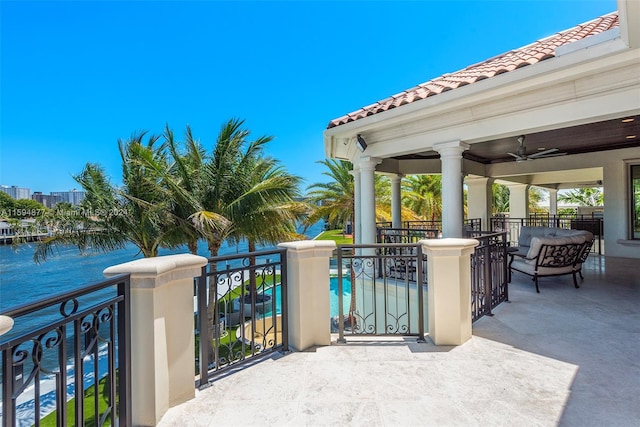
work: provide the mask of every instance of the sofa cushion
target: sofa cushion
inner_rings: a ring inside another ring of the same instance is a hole
[[[575,244],[581,244],[585,242],[585,235],[574,235],[576,236],[554,237],[533,237],[527,254],[527,258],[532,259],[537,257],[541,249],[542,245],[552,245]]]
[[[519,271],[523,272],[532,276],[536,274],[536,264],[535,260],[521,259],[516,259],[511,263],[511,268]],[[540,276],[549,275],[553,275],[570,273],[574,270],[572,266],[566,266],[564,267],[539,267],[537,274]]]
[[[578,230],[561,228],[551,227],[541,227],[523,226],[522,225],[518,242],[518,245],[522,247],[531,247],[531,239],[534,237],[564,237],[581,235],[585,236],[585,240],[593,240],[593,234],[586,230]]]

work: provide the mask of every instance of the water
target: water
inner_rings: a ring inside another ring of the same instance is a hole
[[[41,300],[95,283],[105,279],[102,272],[108,267],[143,257],[132,243],[123,249],[106,253],[91,253],[83,255],[74,247],[64,247],[47,261],[37,265],[32,259],[37,243],[29,243],[14,247],[7,245],[0,245],[0,314],[11,308]],[[29,426],[33,424],[34,415],[33,384],[19,398],[17,410],[18,414],[18,426]],[[42,381],[41,402],[41,416],[55,409],[55,391],[50,380],[45,376]],[[234,246],[224,242],[219,251],[219,255],[240,254],[249,252],[246,241]],[[84,386],[92,384],[95,373],[90,368],[93,363],[89,355],[85,360]],[[41,316],[33,316],[29,319],[23,318],[19,330],[26,330],[41,324],[43,320]],[[322,231],[324,223],[320,222],[309,228],[305,234],[312,239]],[[106,372],[105,349],[100,350],[98,377],[103,376]],[[73,370],[69,369],[67,373],[68,383],[68,398],[72,395],[74,386]],[[174,250],[159,249],[159,256],[189,252],[185,247]],[[201,242],[198,247],[198,254],[208,258],[209,253],[205,242]],[[3,416],[0,409],[0,423]]]
[[[37,301],[55,295],[70,291],[105,279],[102,273],[107,267],[142,258],[136,247],[130,243],[125,249],[104,253],[93,253],[81,255],[75,247],[65,247],[45,262],[37,264],[32,260],[36,243],[28,243],[14,248],[10,245],[0,245],[0,313],[16,306]],[[224,255],[248,252],[248,246],[246,242],[231,246],[225,242],[220,248],[219,255]],[[322,231],[324,223],[320,222],[309,228],[305,234],[309,237],[314,237]],[[186,247],[175,250],[159,249],[159,255],[188,253]],[[209,254],[205,242],[200,242],[197,253],[208,258]]]

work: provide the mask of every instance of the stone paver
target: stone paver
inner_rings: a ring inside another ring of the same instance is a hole
[[[195,393],[197,398],[168,410],[159,426],[215,426],[219,425],[256,426],[284,425],[293,426],[558,426],[638,426],[640,418],[640,272],[631,260],[591,256],[584,268],[585,279],[580,290],[573,288],[570,276],[540,279],[540,295],[528,277],[516,273],[510,289],[510,301],[497,308],[493,317],[485,317],[474,324],[474,337],[459,347],[438,347],[430,343],[420,344],[411,339],[355,342],[316,348],[309,351],[278,355],[218,380],[209,388]]]

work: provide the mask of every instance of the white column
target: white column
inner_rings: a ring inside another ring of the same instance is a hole
[[[492,190],[492,186],[494,179],[485,177],[475,178],[468,178],[464,179],[467,186],[467,206],[468,218],[480,218],[482,223],[481,228],[483,230],[489,230],[490,226],[489,222],[492,214],[492,201],[493,195]]]
[[[289,346],[295,350],[302,351],[313,346],[331,344],[330,311],[330,281],[329,270],[330,258],[336,248],[335,241],[306,240],[279,244],[278,247],[287,249],[287,289],[288,311],[288,332]]]
[[[557,203],[558,189],[547,189],[549,193],[549,214],[553,216],[553,215],[557,215],[558,210],[557,209]]]
[[[375,184],[375,166],[380,163],[381,159],[370,157],[362,157],[358,163],[360,170],[361,187],[360,191],[361,195],[361,210],[360,214],[361,220],[361,243],[366,244],[371,244],[376,243],[376,223]]]
[[[193,398],[195,393],[194,299],[193,294],[194,277],[200,276],[202,267],[209,262],[204,257],[188,254],[182,254],[151,258],[146,258],[110,267],[104,270],[103,274],[108,277],[120,274],[131,274],[130,288],[131,308],[131,359],[132,419],[133,425],[156,425],[169,408]]]
[[[463,210],[463,198],[462,155],[463,151],[469,149],[469,145],[460,141],[443,143],[437,144],[432,147],[440,154],[442,169],[442,199],[443,211],[442,215],[443,237],[462,237],[462,232],[464,219]]]
[[[358,165],[354,163],[354,169],[349,172],[354,178],[354,218],[352,218],[352,222],[353,232],[355,237],[353,244],[358,244],[362,242],[361,223],[361,189],[360,170]]]
[[[437,345],[461,345],[472,337],[471,299],[471,275],[470,256],[479,242],[475,239],[458,239],[446,238],[444,239],[429,239],[419,241],[427,257],[428,291],[428,322],[430,339]]]
[[[511,218],[528,218],[529,214],[529,184],[507,184],[510,192],[509,197],[509,213]]]
[[[392,224],[392,228],[402,228],[401,191],[401,183],[403,175],[398,174],[390,177],[391,185],[391,204]]]

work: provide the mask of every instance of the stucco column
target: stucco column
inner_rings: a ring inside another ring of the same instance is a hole
[[[391,188],[391,204],[392,224],[392,228],[402,228],[402,224],[401,195],[401,183],[403,175],[399,174],[390,176]]]
[[[557,203],[558,189],[547,189],[549,194],[549,214],[553,216],[557,214],[558,210],[557,209]]]
[[[470,339],[472,334],[471,295],[471,274],[470,257],[479,242],[474,239],[462,239],[446,238],[444,239],[429,239],[420,241],[427,258],[428,290],[428,316],[429,336],[436,345],[460,345]]]
[[[357,244],[361,242],[361,228],[361,189],[360,170],[358,165],[354,164],[354,169],[349,172],[354,178],[354,217],[352,220],[352,224],[354,235],[355,235],[354,244]]]
[[[462,154],[465,150],[469,149],[469,145],[460,141],[435,144],[432,148],[440,154],[442,170],[442,217],[443,237],[462,237],[462,232],[464,219],[463,208],[463,192],[462,161]]]
[[[376,243],[376,222],[375,183],[375,166],[382,160],[374,157],[364,157],[359,160],[358,165],[360,169],[361,189],[360,188],[361,198],[361,243],[366,244],[371,244]]]
[[[489,224],[492,213],[492,199],[493,195],[492,190],[492,186],[494,179],[485,177],[473,178],[468,178],[464,179],[467,186],[467,203],[468,219],[480,218],[482,230],[490,230],[490,224]]]
[[[207,264],[207,258],[189,254],[182,254],[136,260],[107,268],[103,273],[106,277],[127,273],[131,274],[131,352],[132,416],[133,426],[155,426],[169,408],[195,397],[194,299],[193,295],[194,277],[201,275],[201,267]]]
[[[510,192],[509,197],[509,210],[510,218],[529,218],[529,184],[507,184]]]
[[[289,346],[298,351],[302,351],[313,346],[331,345],[330,310],[330,291],[329,260],[337,246],[334,241],[309,240],[281,243],[278,247],[287,249],[287,286]]]

